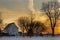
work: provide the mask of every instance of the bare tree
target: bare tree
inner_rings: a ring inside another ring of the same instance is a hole
[[[24,30],[26,30],[27,31],[29,27],[30,21],[28,18],[29,17],[20,17],[18,21],[21,28],[22,28],[24,34]]]
[[[39,21],[34,21],[34,28],[36,29],[36,33],[39,34],[47,30],[47,28],[44,24]],[[38,31],[38,29],[39,29],[39,30]]]
[[[23,27],[23,33],[26,28],[27,34],[27,36],[33,36],[34,32],[33,33],[34,28],[38,29],[40,26],[41,30],[41,31],[46,30],[44,28],[46,27],[42,25],[44,24],[38,21],[29,20],[29,18],[27,17],[22,17],[17,21],[19,22],[21,27]],[[25,29],[24,30],[24,28],[25,28]]]
[[[49,1],[46,3],[43,2],[42,5],[42,9],[46,14],[48,17],[50,21],[50,25],[52,30],[52,36],[54,36],[54,29],[56,25],[56,23],[59,17],[60,13],[59,7],[60,7],[59,3],[56,1]]]

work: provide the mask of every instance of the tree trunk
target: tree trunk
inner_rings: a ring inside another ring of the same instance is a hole
[[[27,36],[33,36],[33,30],[31,29],[29,29],[27,33]]]
[[[54,36],[54,28],[52,28],[52,36]]]
[[[23,28],[22,32],[23,31],[22,35],[24,36],[24,26]]]

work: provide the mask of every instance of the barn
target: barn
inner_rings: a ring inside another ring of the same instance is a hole
[[[9,33],[9,35],[13,35],[18,36],[19,35],[18,31],[18,27],[14,24],[16,23],[11,23],[7,25],[3,31],[5,33]]]

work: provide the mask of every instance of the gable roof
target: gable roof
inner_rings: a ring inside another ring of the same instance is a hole
[[[14,35],[18,35],[18,27],[14,24],[16,23],[10,23],[10,25],[9,23],[3,31],[5,33],[13,34]]]

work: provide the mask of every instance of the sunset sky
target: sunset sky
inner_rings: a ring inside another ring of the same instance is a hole
[[[42,2],[46,2],[51,0],[33,0],[33,3],[30,2],[30,0],[0,0],[0,11],[2,14],[3,23],[10,23],[16,21],[17,18],[18,20],[18,17],[22,16],[26,16],[31,13],[32,10],[34,13],[37,13],[35,20],[38,20],[37,17],[40,19],[40,21],[45,22],[47,18],[44,16],[39,17],[41,14],[41,11],[40,10]],[[60,2],[59,0],[58,1]],[[30,5],[30,3],[31,3],[31,4]],[[40,15],[39,15],[39,14],[40,14]],[[37,15],[38,15],[38,16],[37,16]]]
[[[2,18],[3,18],[5,23],[9,22],[10,20],[10,22],[14,20],[15,19],[17,19],[15,18],[19,16],[23,13],[29,14],[30,13],[32,8],[30,10],[29,5],[30,1],[28,0],[0,0],[0,11],[2,14]],[[33,0],[33,9],[36,11],[34,12],[39,11],[40,11],[41,6],[42,2],[46,2],[51,0]],[[30,4],[30,6],[31,6],[31,5]],[[5,20],[6,20],[6,21],[5,22]]]

